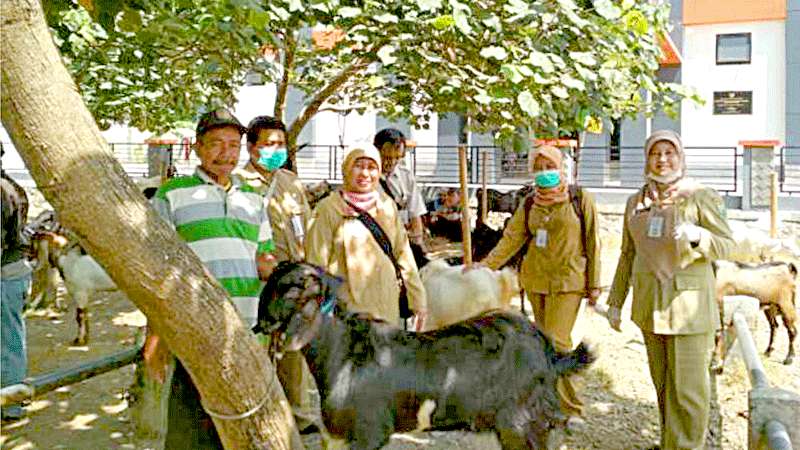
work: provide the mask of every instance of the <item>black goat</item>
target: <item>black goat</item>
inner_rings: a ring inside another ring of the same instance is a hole
[[[522,203],[527,195],[531,193],[534,188],[534,185],[526,185],[521,188],[503,193],[490,188],[487,189],[487,205],[489,211],[512,213],[512,215]],[[482,187],[476,190],[476,197],[478,201],[479,209],[482,201]]]
[[[329,433],[350,443],[352,449],[377,449],[387,443],[392,432],[428,428],[437,429],[494,430],[504,449],[545,448],[549,431],[564,422],[556,392],[556,377],[577,372],[588,366],[595,358],[583,343],[570,354],[557,354],[549,340],[523,316],[507,312],[489,312],[438,330],[422,333],[405,332],[385,323],[332,308],[337,281],[321,269],[309,264],[283,262],[275,269],[261,294],[256,332],[269,333],[276,348],[283,351],[303,351],[320,392],[323,421]],[[333,314],[322,313],[333,309]]]

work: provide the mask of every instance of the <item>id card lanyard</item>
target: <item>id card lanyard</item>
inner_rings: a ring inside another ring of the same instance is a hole
[[[536,229],[535,238],[535,246],[538,248],[543,248],[547,247],[548,239],[548,230],[542,226]],[[548,224],[550,220],[550,215],[546,215],[544,219],[544,225]]]

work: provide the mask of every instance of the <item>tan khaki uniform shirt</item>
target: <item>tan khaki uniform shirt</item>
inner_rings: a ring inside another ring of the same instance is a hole
[[[680,266],[676,268],[672,279],[661,284],[639,254],[632,238],[628,223],[633,214],[647,214],[641,208],[642,190],[629,198],[626,207],[623,231],[621,254],[608,300],[610,306],[620,308],[624,305],[629,288],[633,286],[632,320],[644,331],[659,334],[698,334],[713,331],[719,327],[719,316],[715,293],[715,279],[710,262],[716,259],[725,259],[735,245],[728,224],[723,200],[713,189],[702,187],[687,198],[676,200],[676,223],[689,222],[706,229],[709,233],[703,233],[700,242],[694,247],[687,242],[679,243]]]
[[[369,230],[357,218],[356,213],[350,213],[338,190],[319,202],[313,212],[305,245],[307,261],[325,268],[329,272],[343,278],[344,282],[340,290],[340,297],[345,303],[345,308],[350,311],[367,313],[396,325],[399,320],[399,290],[394,267]],[[407,294],[410,308],[415,311],[426,307],[426,295],[409,244],[405,228],[400,220],[395,203],[382,191],[378,202],[368,213],[376,220],[389,238],[407,288]]]
[[[412,172],[401,161],[393,170],[389,175],[384,177],[393,197],[397,200],[401,219],[404,224],[408,224],[410,220],[422,216],[428,212],[419,187]],[[379,190],[383,191],[383,189],[379,187]]]
[[[548,206],[531,205],[528,223],[525,224],[525,207],[524,202],[518,207],[508,224],[500,241],[482,263],[493,269],[498,269],[521,249],[530,235],[531,239],[522,262],[520,276],[523,287],[528,293],[549,294],[564,292],[584,292],[588,284],[589,289],[600,288],[600,246],[597,215],[594,199],[591,193],[583,191],[581,205],[584,216],[586,233],[585,240],[587,257],[584,256],[580,222],[571,200]],[[540,229],[546,234],[546,238],[536,239]]]
[[[236,169],[233,175],[241,178],[263,196],[270,194],[269,198],[264,200],[268,202],[268,213],[272,230],[275,247],[274,255],[278,261],[301,261],[305,259],[304,242],[307,226],[311,213],[303,186],[296,174],[284,169],[279,169],[271,173],[268,178],[259,173],[250,161],[244,168]],[[270,189],[271,182],[275,183],[274,187]]]

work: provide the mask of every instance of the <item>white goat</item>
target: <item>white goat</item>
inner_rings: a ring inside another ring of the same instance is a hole
[[[89,254],[82,254],[80,247],[74,246],[58,258],[58,268],[68,291],[75,301],[76,305],[76,319],[78,326],[78,334],[73,343],[77,345],[86,345],[88,341],[89,328],[88,311],[89,301],[94,292],[115,290],[118,288],[101,266]]]
[[[428,305],[428,315],[425,321],[423,331],[437,329],[464,320],[493,309],[507,309],[512,299],[518,292],[518,281],[516,273],[510,268],[497,271],[486,268],[478,268],[463,273],[463,265],[451,266],[443,260],[433,260],[420,270],[420,276],[427,293]]]

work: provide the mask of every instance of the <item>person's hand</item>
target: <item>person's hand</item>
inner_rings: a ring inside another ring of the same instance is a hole
[[[621,309],[616,307],[609,307],[607,314],[607,319],[611,328],[616,331],[621,332]]]
[[[675,228],[674,235],[675,239],[679,240],[684,239],[691,243],[698,243],[702,237],[703,228],[688,222],[686,222],[679,225]]]
[[[420,309],[415,312],[415,332],[419,332],[423,329],[425,321],[427,317],[427,310],[425,309]]]
[[[593,288],[589,290],[587,298],[588,300],[588,305],[593,307],[597,304],[597,300],[598,300],[601,294],[601,289],[597,288]]]
[[[166,378],[166,372],[169,361],[170,352],[164,342],[157,335],[150,333],[146,338],[144,346],[142,350],[145,370],[150,378],[154,379],[163,384]]]

